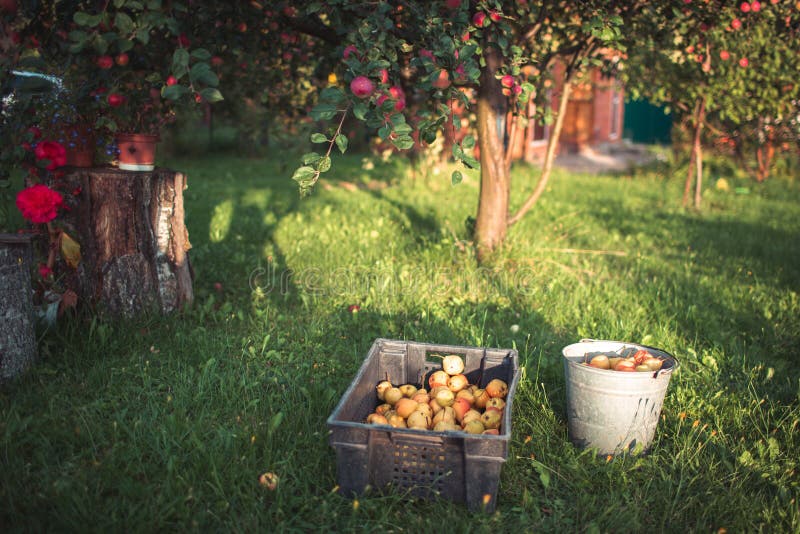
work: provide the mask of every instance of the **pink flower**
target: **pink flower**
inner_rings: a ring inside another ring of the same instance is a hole
[[[25,219],[35,224],[47,223],[53,220],[57,215],[59,208],[63,206],[63,198],[61,194],[42,184],[36,184],[19,192],[16,199],[16,205]]]
[[[49,160],[49,163],[46,169],[51,171],[66,164],[66,149],[60,143],[52,141],[42,141],[35,147],[35,155],[38,160]]]

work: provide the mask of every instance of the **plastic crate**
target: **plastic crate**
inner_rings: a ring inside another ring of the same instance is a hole
[[[413,495],[425,498],[439,497],[466,504],[470,509],[492,512],[495,508],[501,468],[507,457],[511,428],[511,414],[514,395],[520,374],[517,351],[508,349],[492,349],[376,339],[357,375],[327,421],[330,431],[330,444],[336,450],[339,492],[349,496],[359,495],[369,486],[378,490],[390,485],[396,488],[405,488]],[[509,387],[499,435],[473,435],[462,432],[439,432],[364,424],[365,417],[378,405],[375,387],[381,380],[388,379],[397,385],[408,383],[426,384],[429,374],[441,368],[441,360],[430,355],[458,354],[464,358],[466,375],[470,382],[482,387],[495,377],[506,381]]]

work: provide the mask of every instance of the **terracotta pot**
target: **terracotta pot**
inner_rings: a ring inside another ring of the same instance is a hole
[[[123,170],[138,171],[152,171],[155,166],[155,162],[156,146],[159,140],[159,135],[123,133],[116,134],[116,140],[119,151],[119,160],[118,167]]]
[[[73,149],[67,149],[66,160],[66,165],[77,167],[94,167],[94,148],[81,148],[77,147]]]
[[[59,141],[66,147],[66,165],[78,167],[94,167],[95,141],[95,134],[92,126],[87,124],[73,124],[64,126],[62,130],[59,134]]]

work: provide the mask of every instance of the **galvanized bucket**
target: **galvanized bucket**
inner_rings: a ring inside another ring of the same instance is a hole
[[[628,451],[648,450],[654,435],[671,375],[679,365],[674,356],[662,350],[637,344],[614,341],[584,339],[563,349],[566,386],[568,427],[570,440],[577,446],[584,448],[596,448],[599,454],[607,455]],[[631,349],[644,349],[664,361],[662,368],[654,372],[624,372],[594,368],[583,364],[596,354],[622,353]]]

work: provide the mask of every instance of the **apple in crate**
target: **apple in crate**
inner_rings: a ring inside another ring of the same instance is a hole
[[[376,391],[377,395],[380,400],[385,400],[385,392],[394,386],[387,380],[385,380],[381,382],[376,386]]]
[[[395,410],[397,414],[401,417],[405,419],[409,417],[414,411],[416,411],[419,405],[416,401],[408,398],[401,398],[395,405]]]
[[[448,387],[448,381],[450,377],[447,373],[442,370],[438,370],[431,374],[428,381],[428,384],[431,389],[441,386]]]
[[[403,384],[399,388],[403,395],[408,398],[412,398],[418,391],[417,387],[411,384]]]
[[[493,398],[505,398],[508,392],[508,386],[506,382],[502,380],[498,379],[493,379],[487,384],[485,389],[489,396]]]
[[[456,355],[448,355],[443,358],[442,363],[442,368],[447,374],[451,375],[457,375],[463,373],[465,366],[464,362],[460,356]]]
[[[448,388],[455,393],[459,392],[466,388],[469,384],[468,380],[466,376],[462,374],[458,374],[449,377],[447,384]]]

